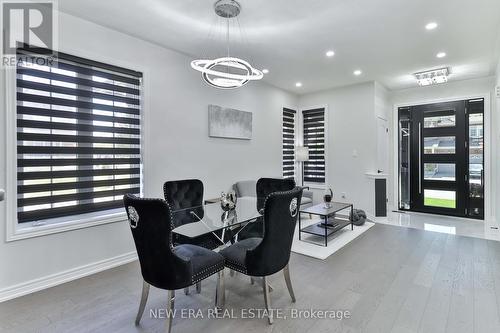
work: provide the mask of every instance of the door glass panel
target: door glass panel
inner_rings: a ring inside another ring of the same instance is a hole
[[[441,116],[425,117],[424,120],[424,128],[428,128],[447,127],[454,127],[456,123],[456,119],[455,115],[444,115],[446,116]]]
[[[453,181],[457,180],[456,179],[455,174],[455,164],[451,163],[424,163],[424,179],[427,180]]]
[[[469,115],[469,149],[468,153],[469,155],[469,215],[474,216],[478,216],[483,214],[484,183],[484,168],[483,164],[484,148],[484,137],[483,114],[481,113]]]
[[[400,200],[399,209],[410,209],[410,150],[410,136],[411,124],[408,119],[401,119],[399,126],[399,186],[399,194]]]
[[[443,136],[441,137],[424,137],[424,154],[455,154],[456,149],[455,148],[455,143],[456,139],[455,136]]]
[[[454,191],[440,190],[436,190],[424,189],[424,205],[434,207],[447,208],[456,209],[456,192]]]

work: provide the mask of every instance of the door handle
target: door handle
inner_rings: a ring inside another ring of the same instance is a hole
[[[422,146],[421,148],[422,142],[422,133],[421,122],[419,122],[418,127],[418,170],[419,190],[419,194],[423,193],[422,192],[422,187],[421,172],[422,168],[421,161],[421,154]]]

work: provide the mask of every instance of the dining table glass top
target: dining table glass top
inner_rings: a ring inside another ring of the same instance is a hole
[[[229,228],[241,226],[253,222],[262,215],[257,210],[257,198],[251,197],[240,197],[237,201],[235,209],[227,211],[223,210],[219,202],[172,211],[173,224],[178,226],[173,229],[173,232],[190,238],[194,238],[202,235]]]

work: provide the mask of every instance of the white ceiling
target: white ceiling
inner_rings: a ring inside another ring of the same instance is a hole
[[[243,8],[239,20],[245,36],[243,45],[237,29],[231,31],[235,38],[231,46],[236,56],[251,60],[256,68],[268,68],[271,72],[263,79],[271,84],[296,93],[304,93],[373,80],[379,81],[391,90],[416,86],[412,73],[441,66],[451,66],[451,81],[493,75],[498,61],[498,37],[500,30],[500,0],[367,0],[239,0]],[[217,34],[222,27],[212,8],[214,0],[59,0],[59,9],[91,21],[187,54],[193,57],[214,56],[225,48],[223,37]],[[429,32],[423,27],[430,21],[438,22],[439,28]],[[325,58],[325,52],[332,48],[336,53],[333,58]],[[447,58],[437,59],[436,54],[441,51],[447,52]],[[352,74],[355,69],[362,69],[363,75],[356,77]],[[304,83],[301,88],[294,87],[297,81]]]

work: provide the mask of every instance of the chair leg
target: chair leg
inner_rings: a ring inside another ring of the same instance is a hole
[[[150,285],[145,281],[143,281],[142,294],[138,311],[135,321],[135,325],[139,325],[141,319],[143,314],[148,297],[149,293]]]
[[[223,310],[225,306],[225,288],[224,273],[224,269],[218,272],[217,281],[216,292],[215,303],[215,307],[220,310]]]
[[[284,268],[283,271],[286,284],[287,288],[292,299],[292,302],[295,303],[296,301],[290,277],[289,267],[288,263]]]
[[[271,311],[271,304],[270,297],[270,293],[267,281],[267,277],[264,276],[262,279],[262,285],[264,293],[265,306],[268,312],[268,318],[269,324],[273,324],[273,315]]]
[[[258,277],[254,277],[250,276],[250,282],[252,286],[256,281],[257,281],[262,278]],[[268,287],[270,292],[274,291],[274,290],[271,284],[268,283]]]
[[[169,333],[171,332],[172,323],[174,315],[174,308],[175,294],[175,290],[169,290],[168,293],[167,315],[166,322],[166,332]]]
[[[201,282],[197,282],[196,285],[196,290],[199,295],[201,292]]]
[[[184,291],[185,295],[189,295],[190,291],[189,292],[189,287],[185,287],[187,288],[184,288]]]

